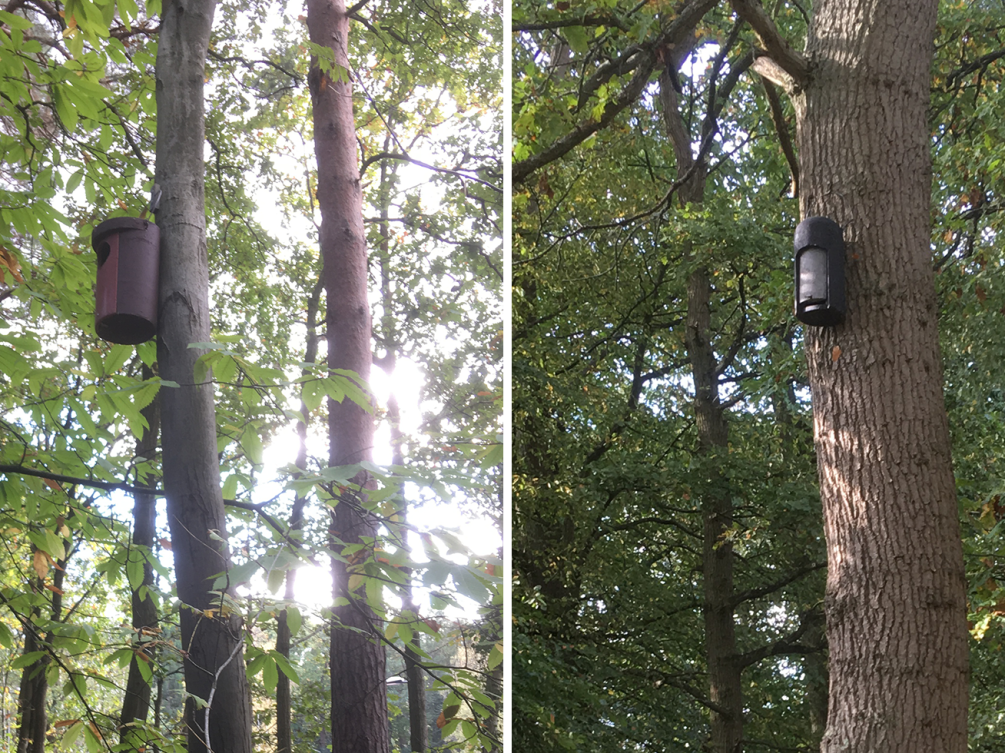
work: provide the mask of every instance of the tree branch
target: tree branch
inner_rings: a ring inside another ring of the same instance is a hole
[[[805,56],[793,49],[782,35],[772,19],[765,11],[759,0],[731,0],[731,4],[737,15],[751,26],[764,48],[771,62],[775,64],[775,69],[769,71],[761,70],[760,58],[754,62],[754,70],[786,88],[790,94],[799,89],[805,88],[809,81],[810,73],[809,63]],[[779,70],[788,75],[780,77]]]
[[[0,473],[10,473],[41,478],[58,482],[102,489],[108,491],[119,490],[134,494],[149,494],[161,497],[165,496],[163,490],[131,485],[123,482],[110,482],[93,479],[88,479],[58,474],[47,471],[34,469],[18,465],[0,464]]]
[[[992,63],[1004,57],[1005,57],[1005,49],[1000,49],[980,57],[973,61],[958,68],[946,76],[946,90],[951,89],[957,81],[961,79],[965,76],[977,70],[984,70]]]
[[[772,121],[775,127],[781,149],[790,170],[792,198],[799,198],[799,164],[785,119],[781,101],[776,88],[766,77],[762,76],[762,82],[769,105]]]
[[[819,618],[819,612],[814,608],[805,613],[801,616],[799,626],[792,632],[775,641],[748,652],[741,654],[736,657],[739,667],[743,669],[771,656],[798,654],[806,655],[814,653],[820,650],[820,646],[809,646],[797,642]]]
[[[693,0],[686,4],[670,25],[643,50],[639,52],[639,63],[635,73],[624,88],[606,105],[603,113],[599,119],[590,118],[581,122],[568,133],[555,141],[542,151],[523,160],[515,162],[512,167],[512,179],[514,184],[522,183],[536,170],[562,157],[596,132],[610,124],[619,113],[634,102],[648,83],[658,61],[657,51],[671,44],[678,44],[690,33],[707,11],[716,5],[715,0]]]
[[[813,563],[762,587],[735,593],[730,601],[731,608],[735,610],[741,603],[769,595],[811,573],[826,567],[826,563]]]
[[[612,14],[592,14],[581,18],[561,19],[531,23],[513,24],[512,33],[552,30],[570,27],[607,26],[615,27],[623,31],[627,32],[631,29],[623,20]]]
[[[372,155],[364,160],[359,170],[361,177],[370,165],[377,161],[384,159],[403,161],[437,172],[452,175],[464,180],[474,181],[498,193],[502,193],[502,188],[463,171],[439,167],[412,158],[406,154],[385,151]]]

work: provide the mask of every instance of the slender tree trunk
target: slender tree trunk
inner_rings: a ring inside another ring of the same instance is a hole
[[[821,0],[815,4],[807,48],[813,79],[795,98],[801,166],[801,209],[803,216],[826,215],[842,225],[847,245],[848,314],[845,324],[828,329],[805,328],[828,556],[827,616],[830,657],[830,709],[822,751],[963,753],[967,748],[967,642],[964,573],[942,379],[930,246],[931,159],[927,114],[937,1],[933,0]]]
[[[717,361],[712,341],[710,305],[711,289],[707,269],[700,265],[688,276],[685,341],[695,389],[694,407],[698,442],[697,452],[707,472],[699,490],[703,522],[703,617],[709,681],[709,698],[714,705],[710,715],[710,750],[716,753],[740,753],[743,734],[742,668],[738,657],[733,610],[734,583],[732,546],[725,534],[733,525],[732,495],[718,456],[726,454],[728,442],[728,424],[719,399]],[[660,92],[667,129],[674,147],[678,179],[691,176],[680,188],[680,199],[684,205],[702,203],[704,196],[706,168],[704,164],[695,165],[691,144],[692,139],[679,114],[678,97],[667,73],[660,75]]]
[[[204,352],[188,345],[211,340],[208,304],[208,269],[205,231],[203,72],[216,0],[164,0],[159,38],[156,78],[158,116],[156,181],[164,192],[157,219],[161,234],[159,356],[161,376],[181,386],[162,390],[163,473],[180,611],[181,634],[187,699],[185,710],[189,753],[251,753],[250,695],[242,655],[243,639],[240,617],[221,609],[221,597],[212,595],[214,576],[229,568],[225,512],[221,493],[212,384],[193,385],[195,360]]]
[[[292,753],[292,700],[290,679],[280,671],[277,686],[277,753]],[[322,285],[320,281],[315,287],[308,302],[307,319],[307,345],[304,358],[305,363],[313,364],[317,357],[318,337],[316,333],[316,322]],[[302,400],[300,410],[304,420],[297,424],[299,448],[295,464],[298,469],[305,470],[307,463],[307,430],[311,415],[306,405]],[[276,651],[288,659],[290,655],[291,639],[287,610],[283,608],[277,619]],[[303,512],[306,502],[306,496],[297,495],[291,511],[290,524],[291,532],[301,531],[303,527]],[[294,598],[296,569],[291,569],[286,572],[285,599],[291,602]]]
[[[349,370],[368,381],[372,359],[371,326],[368,296],[367,256],[362,218],[362,197],[352,105],[352,85],[342,80],[336,81],[314,60],[308,79],[312,95],[315,149],[318,166],[318,202],[322,217],[320,242],[323,259],[327,306],[328,367]],[[350,601],[334,608],[330,644],[333,753],[386,753],[391,749],[387,713],[384,648],[380,641],[380,620],[367,601],[362,588],[350,593],[347,562],[332,558],[335,597]],[[329,401],[330,464],[336,467],[371,459],[374,430],[372,415],[349,400]],[[343,0],[307,0],[307,22],[311,42],[333,49],[335,63],[348,70],[347,48],[349,21]],[[345,493],[333,512],[333,537],[350,544],[377,538],[377,521],[364,510],[362,502],[369,479],[362,472],[355,480],[360,494]]]
[[[48,723],[46,704],[48,687],[47,670],[52,660],[47,653],[24,669],[22,674],[19,699],[19,713],[21,717],[18,736],[17,753],[44,753]],[[35,651],[44,651],[51,645],[54,634],[51,627],[62,619],[62,593],[67,563],[72,554],[71,543],[68,539],[65,543],[67,555],[56,562],[52,570],[52,593],[49,618],[50,622],[49,632],[44,636],[39,635],[34,624],[25,632],[25,654]],[[38,577],[33,586],[40,592],[44,587],[44,579]],[[37,616],[40,612],[36,610],[32,613]],[[32,546],[33,556],[36,549]]]
[[[143,746],[142,738],[130,735],[131,728],[126,726],[135,721],[146,721],[150,707],[151,686],[143,677],[139,665],[140,659],[134,655],[130,663],[129,672],[120,715],[120,743],[127,744],[132,738],[135,749]],[[156,497],[151,494],[135,494],[134,501],[132,544],[152,551],[156,529]],[[148,593],[140,594],[141,589],[134,589],[131,594],[132,625],[136,643],[142,643],[144,637],[158,628],[158,615],[155,603]],[[159,397],[142,411],[148,423],[148,429],[137,443],[136,455],[147,460],[152,460],[156,451],[159,432]],[[154,585],[154,570],[148,559],[144,564],[141,588],[152,589]],[[143,477],[139,483],[153,487],[152,479]],[[144,366],[143,379],[150,379],[153,373]]]
[[[393,375],[396,368],[400,344],[394,317],[394,303],[390,272],[389,185],[388,164],[385,160],[381,163],[379,198],[381,221],[379,226],[380,242],[381,293],[383,317],[381,329],[386,355],[383,360],[383,367],[389,375]],[[421,659],[414,647],[421,649],[421,633],[414,631],[412,635],[412,644],[406,644],[404,650],[410,737],[410,750],[414,753],[424,753],[428,746],[428,735],[426,715],[425,673],[421,663]],[[400,407],[396,395],[392,392],[388,403],[387,418],[390,425],[393,465],[401,466],[405,463],[404,446],[404,437],[400,427]],[[412,590],[410,585],[402,610],[418,616],[418,606],[412,597]],[[407,527],[408,503],[401,489],[402,500],[401,523],[403,528]],[[392,145],[389,132],[385,138],[384,149],[388,152]],[[411,568],[405,568],[406,577],[411,578]],[[387,128],[393,127],[390,121]]]
[[[46,704],[47,688],[46,670],[51,659],[47,654],[24,668],[21,675],[18,703],[18,712],[20,719],[18,730],[17,753],[44,753],[45,737],[47,726]],[[43,650],[41,636],[36,632],[37,628],[32,624],[25,632],[23,653],[27,654]],[[43,588],[41,578],[34,581],[34,588],[39,591]],[[32,614],[36,616],[40,614],[40,610],[33,610]],[[36,549],[33,545],[31,549],[33,556]]]

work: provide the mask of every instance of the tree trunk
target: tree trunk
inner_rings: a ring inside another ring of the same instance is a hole
[[[46,704],[47,688],[46,670],[51,658],[45,655],[24,668],[21,675],[18,703],[19,724],[17,745],[16,749],[17,753],[44,753],[47,724]],[[23,654],[44,650],[44,645],[33,622],[26,626]],[[43,588],[41,578],[34,581],[34,588],[39,591]],[[32,616],[40,615],[40,610],[32,610]],[[33,555],[36,550],[33,545],[31,549]]]
[[[314,59],[309,77],[313,109],[315,150],[318,166],[317,196],[322,218],[320,235],[327,305],[328,366],[333,369],[347,369],[368,381],[372,357],[370,308],[367,293],[367,256],[362,218],[362,198],[353,115],[351,84],[335,79]],[[390,749],[386,696],[384,648],[380,641],[381,626],[362,589],[348,591],[348,563],[332,558],[334,595],[350,601],[334,608],[330,644],[333,753],[387,753]],[[372,415],[348,399],[339,403],[329,400],[330,464],[335,467],[371,459],[374,430]],[[307,19],[310,41],[333,50],[335,63],[348,71],[347,47],[349,20],[342,0],[307,0]],[[377,538],[377,521],[362,508],[362,498],[369,483],[362,472],[355,480],[360,494],[346,493],[333,512],[333,536],[348,544]]]
[[[46,707],[48,686],[47,671],[52,660],[46,647],[51,646],[54,635],[52,628],[62,617],[62,593],[67,563],[72,554],[71,543],[68,539],[65,544],[67,555],[54,563],[52,570],[52,590],[49,631],[44,637],[38,634],[34,621],[28,626],[25,634],[24,649],[25,654],[35,651],[46,651],[46,654],[24,669],[21,680],[19,703],[20,722],[16,753],[44,753],[48,720]],[[38,591],[43,591],[45,579],[39,578],[34,581],[34,588]],[[38,615],[40,610],[33,610],[33,615]],[[37,548],[32,546],[33,555]]]
[[[930,245],[931,159],[927,113],[937,2],[822,0],[815,5],[807,48],[813,78],[795,98],[801,166],[801,215],[826,215],[842,225],[847,246],[848,315],[843,326],[805,331],[828,554],[827,612],[830,679],[829,719],[821,750],[894,753],[920,751],[963,753],[967,748],[967,642],[964,571],[942,381]]]
[[[743,726],[742,668],[737,651],[733,605],[734,585],[732,544],[724,535],[733,525],[732,495],[718,455],[726,452],[728,441],[728,424],[719,400],[717,362],[712,340],[710,304],[711,290],[707,268],[699,265],[688,277],[685,342],[695,388],[694,408],[698,442],[697,454],[707,472],[698,491],[702,511],[703,527],[702,571],[703,575],[703,616],[710,700],[714,706],[710,713],[710,732],[709,749],[715,753],[739,753],[742,744]],[[696,167],[691,145],[692,139],[680,116],[678,98],[667,71],[660,76],[660,93],[666,125],[674,148],[678,181],[691,174],[679,190],[682,205],[701,203],[704,198],[706,167],[703,162]],[[691,249],[685,249],[686,258],[692,256]]]
[[[402,344],[395,325],[393,293],[390,282],[390,263],[391,257],[389,219],[390,195],[390,180],[387,161],[382,161],[380,169],[379,203],[380,207],[380,256],[382,316],[381,333],[386,350],[382,365],[388,376],[393,376],[397,365],[398,351]],[[407,690],[411,753],[424,753],[428,747],[428,734],[426,716],[425,672],[415,647],[421,649],[421,633],[413,630],[411,643],[404,646],[405,675]],[[388,402],[387,417],[390,427],[393,466],[403,466],[405,461],[404,448],[404,436],[400,427],[400,407],[396,395],[392,392]],[[414,601],[410,584],[401,609],[418,617],[418,606]],[[402,505],[400,522],[403,530],[407,528],[408,504],[403,487],[400,491]],[[391,135],[389,131],[385,137],[384,150],[391,151]],[[410,580],[412,573],[411,568],[404,568],[403,571]],[[392,128],[393,121],[389,120],[387,127]]]
[[[279,671],[277,686],[277,753],[292,753],[292,699],[290,679],[283,673]],[[307,319],[307,344],[303,361],[312,365],[317,357],[318,336],[316,332],[316,324],[321,288],[320,281],[315,287],[308,302]],[[302,472],[307,466],[307,434],[310,412],[302,400],[299,411],[305,420],[297,423],[298,453],[295,464]],[[288,659],[290,655],[291,639],[287,610],[283,609],[277,617],[276,651]],[[302,531],[303,526],[303,512],[307,497],[298,494],[292,507],[290,519],[290,532]],[[289,569],[286,574],[285,598],[288,602],[294,600],[296,569]]]
[[[185,710],[189,753],[251,753],[250,695],[242,654],[243,641],[240,617],[221,609],[221,598],[210,593],[215,575],[229,568],[225,512],[221,493],[212,384],[193,384],[193,368],[201,350],[189,348],[190,343],[210,341],[204,195],[204,127],[203,104],[204,65],[215,6],[215,0],[164,0],[156,69],[157,110],[157,156],[156,179],[163,193],[158,219],[161,234],[160,299],[158,358],[162,377],[181,386],[162,390],[163,474],[178,594],[187,699]]]
[[[135,721],[146,721],[150,707],[151,687],[140,672],[139,662],[143,660],[134,655],[130,662],[129,672],[120,715],[120,742],[127,745],[132,738],[135,749],[143,746],[142,737],[133,738],[130,734],[132,728],[125,726]],[[134,496],[133,530],[132,544],[152,550],[156,529],[156,498],[153,494],[138,494]],[[134,632],[134,642],[140,644],[147,631],[158,628],[158,615],[155,603],[147,592],[142,599],[139,588],[131,592],[132,625]],[[152,460],[156,451],[159,432],[159,397],[142,411],[148,423],[148,429],[137,443],[136,455],[147,460]],[[154,584],[154,570],[148,559],[144,564],[141,588],[153,589]],[[153,376],[149,368],[143,367],[143,379],[149,379]],[[153,486],[150,478],[139,479],[142,485]]]

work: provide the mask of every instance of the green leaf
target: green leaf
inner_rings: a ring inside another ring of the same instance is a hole
[[[503,644],[500,642],[494,645],[490,652],[487,662],[487,669],[490,671],[496,668],[502,662],[504,657],[503,652]]]
[[[85,734],[85,743],[89,753],[100,753],[102,750],[102,744],[101,740],[95,732],[91,725],[86,725],[84,730]]]
[[[270,654],[278,667],[292,682],[299,684],[300,682],[299,676],[287,658],[280,653],[273,650]]]
[[[24,30],[32,29],[33,25],[31,21],[21,16],[5,11],[0,11],[0,20],[13,28]]]
[[[126,362],[131,357],[134,352],[133,346],[117,344],[112,347],[105,359],[104,364],[104,373],[110,375],[116,373]]]
[[[61,740],[63,748],[71,749],[84,730],[86,726],[83,721],[78,721],[69,727],[63,735]]]
[[[282,587],[285,581],[286,571],[278,568],[274,568],[268,572],[267,579],[267,587],[271,593],[276,594]]]
[[[287,624],[291,636],[295,636],[299,631],[302,625],[302,616],[300,610],[296,607],[291,605],[286,607],[286,614]]]
[[[14,643],[14,637],[8,626],[4,623],[0,621],[0,645],[8,649],[12,648]]]
[[[246,673],[249,679],[253,678],[257,674],[262,671],[268,658],[266,654],[260,654],[248,661]]]
[[[325,392],[320,380],[312,379],[302,383],[301,398],[307,411],[314,411],[320,406],[325,396]]]
[[[237,474],[230,474],[224,483],[222,491],[222,495],[224,499],[234,499],[237,492],[239,478]]]
[[[138,8],[134,0],[118,0],[118,8],[120,16],[127,29],[131,28],[131,21],[138,16]]]
[[[134,550],[130,553],[130,557],[126,564],[126,572],[129,583],[132,590],[137,590],[142,584],[144,576],[144,570],[142,558],[138,558],[138,553]]]
[[[35,651],[23,654],[12,661],[10,665],[12,669],[21,669],[30,666],[46,655],[46,652],[42,651]]]
[[[60,120],[67,131],[74,131],[78,122],[78,115],[76,109],[64,92],[65,86],[56,84],[52,88],[52,92],[53,102]],[[72,43],[73,38],[68,39],[68,46]]]
[[[243,583],[249,582],[256,572],[257,573],[263,566],[257,561],[253,560],[230,568],[230,570],[216,577],[214,581],[214,589],[221,589],[229,587],[233,587]]]
[[[138,670],[144,681],[149,683],[153,675],[153,669],[151,660],[143,655],[137,654],[135,657]]]
[[[263,682],[266,692],[270,693],[274,691],[278,683],[278,673],[277,664],[273,654],[271,653],[263,657],[265,660],[263,666]]]
[[[104,659],[102,663],[107,664],[116,662],[120,668],[124,668],[128,666],[133,656],[133,650],[130,648],[120,648]]]
[[[240,440],[240,444],[246,455],[252,463],[261,464],[263,456],[263,446],[257,429],[253,424],[249,424],[242,433]]]
[[[565,36],[572,51],[581,54],[588,52],[589,48],[589,39],[584,27],[579,26],[568,27],[565,31]]]

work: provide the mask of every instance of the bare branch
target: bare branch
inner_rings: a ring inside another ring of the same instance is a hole
[[[360,169],[360,175],[363,175],[370,165],[380,160],[385,159],[404,161],[436,172],[453,175],[463,180],[471,180],[487,187],[496,192],[501,193],[502,189],[495,185],[469,173],[442,167],[438,167],[413,158],[405,154],[390,152],[382,152],[370,156],[365,159]]]
[[[741,668],[745,668],[772,656],[800,654],[804,655],[815,653],[820,650],[819,646],[808,645],[796,642],[820,619],[819,609],[812,609],[802,615],[799,626],[792,632],[775,641],[748,652],[741,654],[735,658]]]

